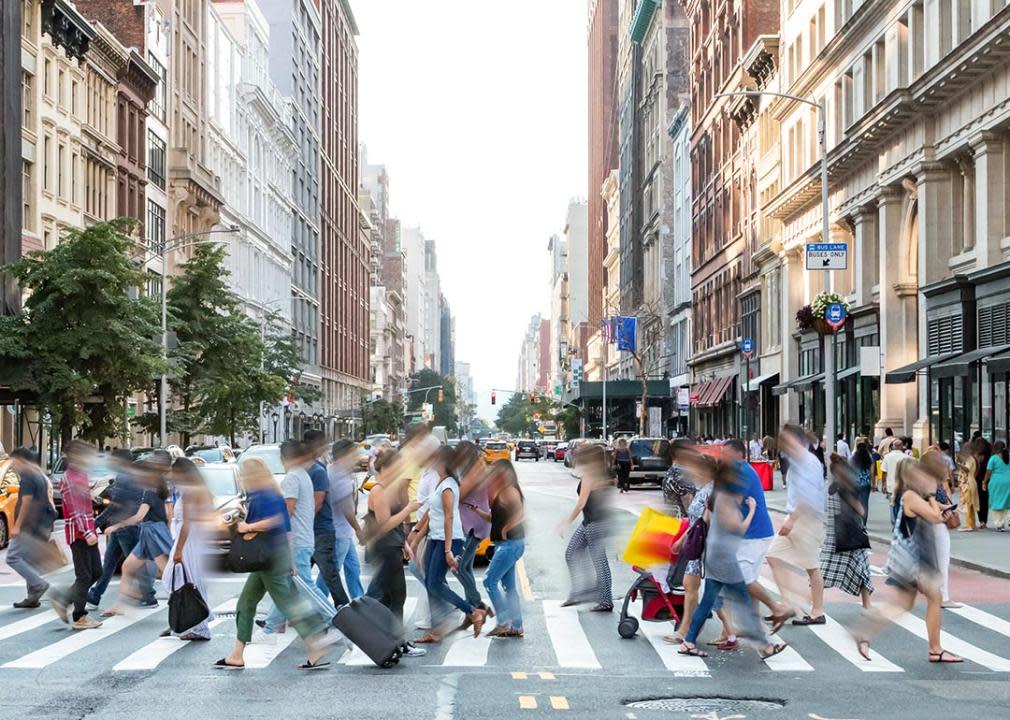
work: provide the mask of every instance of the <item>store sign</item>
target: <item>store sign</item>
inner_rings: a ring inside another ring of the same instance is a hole
[[[806,248],[806,270],[843,270],[847,268],[848,243],[807,243]]]
[[[845,322],[846,316],[846,311],[844,306],[839,303],[832,303],[827,308],[825,312],[825,320],[834,330],[838,330]]]
[[[677,405],[679,410],[687,410],[690,406],[690,393],[689,389],[685,387],[677,388]]]

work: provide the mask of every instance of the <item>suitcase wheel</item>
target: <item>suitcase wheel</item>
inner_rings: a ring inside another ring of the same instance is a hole
[[[382,663],[381,667],[385,669],[389,669],[391,668],[396,664],[397,660],[391,659]]]

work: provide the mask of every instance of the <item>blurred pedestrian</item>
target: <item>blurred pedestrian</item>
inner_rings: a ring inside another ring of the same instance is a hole
[[[697,448],[691,441],[684,439],[677,439],[669,443],[669,467],[663,481],[664,502],[677,508],[681,517],[686,517],[698,488],[692,477],[692,470],[685,468],[685,463],[697,469]]]
[[[236,532],[241,535],[264,533],[268,540],[271,560],[269,569],[255,571],[248,574],[237,603],[236,614],[237,639],[230,653],[216,662],[215,668],[227,670],[239,670],[244,668],[244,650],[252,637],[257,605],[266,593],[271,599],[308,647],[308,659],[299,665],[299,669],[312,670],[328,667],[329,663],[324,660],[327,649],[336,635],[326,633],[323,619],[308,610],[299,602],[291,577],[298,570],[293,565],[289,547],[288,534],[292,527],[285,498],[281,494],[269,468],[261,458],[246,458],[240,465],[240,481],[246,494],[246,516],[236,524]]]
[[[15,602],[13,606],[20,609],[31,609],[40,607],[40,600],[49,588],[49,583],[44,579],[40,568],[46,545],[52,532],[56,514],[49,482],[38,465],[38,456],[29,449],[17,448],[11,454],[11,468],[19,478],[18,497],[14,507],[13,522],[10,529],[10,540],[7,551],[7,565],[26,581],[26,596],[23,600]]]
[[[452,461],[454,475],[459,478],[460,494],[459,509],[461,525],[464,533],[464,546],[460,556],[457,577],[463,587],[466,600],[472,605],[486,611],[489,617],[494,617],[494,611],[484,603],[478,589],[473,569],[477,551],[482,541],[490,536],[491,522],[487,468],[483,452],[473,443],[462,441],[455,448]],[[469,629],[469,620],[464,620],[461,629]]]
[[[939,589],[941,597],[941,607],[945,609],[956,609],[963,606],[952,600],[949,593],[949,569],[951,557],[951,546],[950,529],[959,523],[959,516],[956,511],[945,513],[944,522],[933,525],[936,547],[937,570],[939,577]],[[936,445],[926,450],[920,461],[920,468],[936,481],[935,493],[938,504],[945,507],[954,505],[952,498],[953,492],[949,480],[949,471],[942,453]]]
[[[617,440],[615,448],[614,461],[618,481],[618,485],[620,493],[627,493],[630,489],[630,476],[632,465],[632,458],[626,438],[622,437]]]
[[[596,599],[592,612],[609,612],[613,611],[612,578],[606,554],[606,541],[610,530],[608,493],[610,486],[604,450],[600,445],[586,445],[579,448],[574,461],[581,474],[581,479],[577,488],[578,499],[572,510],[559,527],[560,534],[582,514],[582,520],[569,540],[565,555],[571,579],[571,594],[562,604],[563,608]],[[595,586],[590,586],[589,564],[595,576]]]
[[[60,481],[65,538],[70,548],[73,561],[75,579],[72,586],[50,590],[49,597],[54,610],[63,622],[70,622],[73,629],[82,630],[100,627],[102,623],[89,617],[86,608],[88,589],[102,576],[101,559],[94,520],[93,504],[87,470],[90,461],[94,455],[94,449],[82,441],[74,439],[67,448],[67,469]],[[72,615],[68,616],[68,608],[72,604]]]
[[[355,511],[355,495],[356,491],[352,471],[357,446],[349,440],[341,439],[333,443],[331,450],[331,461],[326,469],[329,485],[328,497],[334,528],[334,551],[336,567],[343,570],[343,577],[349,599],[353,600],[364,594],[360,576],[360,565],[355,540],[361,542],[364,536]],[[316,583],[318,588],[325,593],[329,590],[325,577],[320,572]]]
[[[705,589],[700,603],[691,616],[689,627],[678,654],[702,657],[708,655],[696,646],[702,628],[710,614],[717,598],[722,592],[732,605],[731,613],[742,631],[741,635],[754,644],[763,660],[779,654],[788,646],[784,643],[769,642],[754,605],[751,601],[738,559],[740,543],[755,514],[756,504],[753,498],[744,496],[745,490],[735,469],[725,463],[718,463],[715,469],[709,507],[710,528],[708,532],[704,559]],[[747,509],[741,517],[741,506]]]
[[[852,454],[851,449],[843,433],[839,433],[837,437],[836,446],[836,453],[846,462],[850,461]]]
[[[524,554],[525,546],[525,501],[512,463],[507,460],[498,460],[490,468],[488,474],[491,495],[490,512],[490,538],[494,545],[494,554],[485,573],[484,584],[497,617],[497,626],[486,634],[491,637],[522,638],[524,634],[521,606],[516,575],[516,564]]]
[[[868,507],[871,490],[876,484],[876,466],[867,443],[863,441],[857,443],[852,459],[852,466],[856,474],[856,490],[859,501],[862,507],[864,525],[868,518]]]
[[[1010,523],[1010,453],[1005,442],[998,441],[994,444],[992,454],[987,462],[983,483],[983,489],[988,496],[989,508],[993,526],[1000,532],[1004,532]]]
[[[986,529],[988,525],[988,519],[990,506],[989,495],[989,488],[985,480],[986,474],[989,470],[989,464],[992,454],[992,446],[978,431],[972,441],[972,445],[976,463],[976,473],[975,477],[979,500],[978,512],[979,524],[979,529]]]
[[[823,612],[823,581],[820,571],[820,551],[824,538],[825,487],[822,467],[815,456],[808,449],[808,438],[803,429],[795,425],[786,424],[780,436],[780,449],[789,459],[790,465],[786,507],[788,515],[773,541],[767,556],[768,562],[784,603],[790,606],[788,610],[773,617],[773,633],[777,631],[787,619],[795,615],[795,608],[802,603],[810,603],[810,611],[800,619],[792,620],[796,625],[820,625],[826,622]],[[809,580],[809,588],[801,587],[794,570],[805,572]]]
[[[903,442],[899,439],[895,438],[886,446],[889,448],[886,453],[882,453],[882,458],[880,468],[880,482],[881,490],[889,499],[891,495],[888,491],[888,486],[894,484],[895,480],[895,473],[898,464],[907,460],[908,456],[904,452],[904,447]]]
[[[199,468],[188,458],[176,458],[172,464],[171,478],[177,497],[171,528],[174,540],[169,559],[162,576],[163,582],[170,594],[184,585],[187,581],[196,586],[205,602],[209,602],[209,590],[206,563],[209,546],[208,528],[212,520],[214,498]],[[180,639],[190,641],[205,641],[211,639],[210,622],[214,618],[212,613],[199,624],[180,633]]]
[[[838,588],[848,594],[859,597],[864,608],[870,608],[870,597],[873,591],[869,562],[869,549],[839,549],[838,544],[852,539],[848,537],[838,537],[837,529],[845,527],[845,519],[859,519],[859,530],[863,530],[864,509],[860,500],[860,492],[854,469],[837,453],[833,453],[830,459],[830,483],[826,500],[825,537],[820,556],[820,569],[825,588]]]
[[[977,517],[980,508],[978,486],[976,480],[976,461],[972,444],[966,444],[961,450],[957,464],[958,490],[960,505],[960,511],[965,519],[964,525],[959,531],[970,532],[977,528]]]
[[[350,601],[340,574],[343,557],[338,562],[335,522],[332,504],[330,500],[330,480],[326,467],[320,458],[324,455],[327,443],[325,433],[318,430],[307,430],[303,436],[303,443],[308,460],[306,470],[312,485],[314,513],[313,520],[313,539],[314,547],[311,561],[318,569],[323,584],[319,589],[323,596],[329,595],[337,609]]]

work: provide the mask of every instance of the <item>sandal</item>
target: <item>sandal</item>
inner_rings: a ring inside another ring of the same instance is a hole
[[[483,609],[477,608],[470,615],[470,619],[472,623],[473,631],[473,637],[479,637],[488,614]]]
[[[497,625],[496,627],[489,631],[484,635],[487,637],[502,637],[507,635],[512,629],[511,627],[502,625]]]
[[[125,612],[115,607],[110,607],[100,613],[100,617],[109,618],[119,616],[124,616]]]
[[[680,655],[703,658],[708,657],[708,654],[696,647],[687,647],[686,645],[682,645],[678,652],[679,656]]]
[[[770,645],[760,652],[761,657],[763,660],[767,660],[784,651],[788,647],[788,643],[779,643]]]
[[[432,632],[430,632],[419,638],[413,641],[413,644],[437,644],[441,642],[442,638],[438,635]]]
[[[738,640],[727,640],[720,643],[715,646],[717,650],[724,651],[732,651],[738,648]]]
[[[789,609],[780,615],[772,615],[772,621],[771,634],[775,634],[778,633],[788,620],[795,617],[796,613],[794,609]]]
[[[244,664],[240,665],[236,665],[228,663],[226,658],[222,658],[215,662],[213,666],[215,669],[228,670],[242,670],[246,667]]]
[[[589,612],[597,612],[601,613],[605,612],[608,613],[613,611],[615,607],[611,604],[600,603],[591,608]]]
[[[307,659],[306,661],[296,666],[299,670],[317,670],[328,669],[330,665],[330,662],[325,660],[320,660],[315,663],[313,663]]]
[[[812,618],[809,614],[800,619],[794,619],[791,624],[795,626],[801,626],[824,625],[826,624],[826,619],[823,614]]]
[[[870,640],[857,640],[857,649],[859,653],[864,659],[868,661],[872,661],[870,654]]]
[[[945,650],[943,650],[938,653],[929,652],[929,662],[934,663],[949,664],[964,663],[963,659]]]
[[[511,629],[502,635],[502,637],[509,638],[516,638],[520,639],[524,638],[524,629]]]
[[[663,641],[669,644],[676,645],[683,645],[684,641],[683,637],[676,635],[665,635],[661,637]]]

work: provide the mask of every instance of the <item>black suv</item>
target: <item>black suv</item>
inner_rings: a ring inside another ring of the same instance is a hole
[[[541,452],[537,443],[532,440],[518,440],[515,446],[515,458],[517,461],[522,458],[531,458],[539,462]]]
[[[641,482],[653,482],[661,484],[670,466],[669,453],[669,442],[663,438],[635,438],[630,441],[629,450],[632,457],[632,464],[630,479],[632,483]]]

